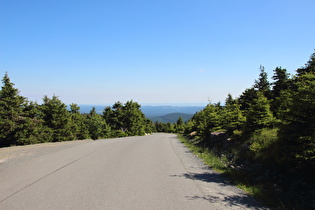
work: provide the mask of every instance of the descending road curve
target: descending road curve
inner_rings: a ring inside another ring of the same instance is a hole
[[[37,153],[10,159],[1,160],[1,154],[4,150],[0,148],[0,209],[247,209],[264,209],[262,207],[240,190],[230,185],[228,181],[206,167],[179,142],[175,135],[169,134],[155,134],[150,136],[100,140],[94,141],[85,141],[56,147],[46,148]]]

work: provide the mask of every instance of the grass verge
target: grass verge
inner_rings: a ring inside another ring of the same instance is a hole
[[[209,149],[200,147],[194,144],[182,135],[178,133],[178,139],[191,151],[198,157],[203,160],[204,163],[210,167],[215,171],[227,177],[231,180],[233,184],[258,200],[262,203],[266,205],[271,205],[268,196],[267,197],[263,186],[259,185],[252,185],[248,183],[247,177],[244,177],[242,173],[229,167],[228,168],[227,160],[223,157],[221,158],[217,156],[212,152]]]

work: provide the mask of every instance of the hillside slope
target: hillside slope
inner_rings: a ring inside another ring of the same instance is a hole
[[[177,122],[178,118],[181,117],[182,117],[183,121],[187,121],[192,118],[194,114],[178,113],[169,113],[171,114],[162,115],[164,116],[148,117],[148,118],[154,122],[158,121],[159,122],[167,123],[168,122],[173,123]]]

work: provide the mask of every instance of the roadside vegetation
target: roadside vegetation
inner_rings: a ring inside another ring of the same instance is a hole
[[[297,70],[295,75],[288,74],[286,69],[279,67],[274,69],[273,81],[269,82],[267,75],[263,66],[260,67],[260,75],[252,87],[248,88],[238,97],[234,99],[229,93],[224,104],[218,103],[209,103],[202,111],[198,112],[188,121],[183,124],[180,120],[173,124],[167,124],[155,123],[157,131],[181,133],[183,142],[199,157],[209,166],[231,178],[235,184],[261,200],[266,204],[274,208],[285,209],[315,209],[315,181],[314,177],[315,165],[315,52],[306,64]]]
[[[92,139],[121,137],[139,135],[144,135],[147,133],[151,133],[154,129],[152,122],[146,118],[140,109],[140,105],[137,102],[129,101],[124,104],[117,102],[111,107],[106,107],[102,114],[97,114],[95,108],[92,108],[89,114],[80,114],[80,107],[76,104],[72,104],[68,107],[56,96],[49,97],[44,95],[42,104],[30,101],[19,94],[19,90],[15,88],[7,73],[2,79],[3,85],[0,91],[0,147],[16,145],[23,145],[48,142],[55,142],[88,139]]]

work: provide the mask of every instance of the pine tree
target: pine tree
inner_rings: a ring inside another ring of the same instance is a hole
[[[144,135],[146,132],[146,120],[145,116],[140,109],[141,107],[138,103],[131,100],[132,101],[127,101],[123,107],[122,106],[123,117],[122,119],[123,123],[123,127],[127,134],[132,136],[137,135]]]
[[[262,92],[258,92],[258,98],[254,100],[252,104],[251,104],[248,112],[246,116],[246,129],[249,131],[253,131],[268,127],[270,127],[275,123],[275,119],[270,109],[270,105],[268,100],[264,95]]]
[[[315,51],[311,56],[309,60],[305,66],[303,68],[297,69],[297,72],[298,76],[301,76],[305,74],[315,74]]]
[[[24,113],[23,123],[18,133],[17,131],[17,140],[16,144],[18,145],[22,145],[38,143],[48,142],[52,141],[52,130],[43,124],[44,122],[42,118],[41,119],[41,114],[40,109],[38,104],[33,102],[28,102],[25,107],[23,111]]]
[[[67,107],[58,97],[54,95],[52,98],[48,98],[46,95],[43,99],[43,103],[40,107],[43,117],[45,127],[46,126],[51,129],[52,129],[53,135],[52,134],[53,141],[63,141],[74,140],[76,135],[72,132],[71,127],[72,124],[70,114],[67,109],[66,107]]]
[[[109,135],[106,131],[110,132],[109,128],[106,123],[102,116],[96,113],[96,110],[94,106],[87,117],[87,124],[86,122],[89,131],[90,137],[94,140],[96,140],[102,137],[107,137],[104,135]]]
[[[221,117],[219,113],[219,112],[221,108],[218,104],[208,104],[202,111],[198,112],[194,115],[192,119],[194,122],[194,130],[200,138],[205,140],[210,138],[211,134],[211,132],[216,131],[221,129]]]
[[[260,66],[260,72],[259,79],[257,80],[255,80],[255,84],[254,86],[258,91],[265,92],[269,90],[270,88],[270,82],[268,81],[268,77],[266,71],[265,73],[265,69],[264,66]]]
[[[274,71],[274,76],[271,78],[275,81],[271,84],[273,84],[272,92],[273,98],[279,97],[280,96],[280,92],[289,88],[289,75],[291,74],[288,74],[286,69],[282,69],[281,67],[277,67]]]
[[[240,95],[239,100],[238,100],[241,107],[241,110],[246,112],[249,108],[251,103],[252,103],[252,101],[258,98],[257,93],[258,91],[253,88],[249,88],[247,89]]]
[[[156,132],[154,123],[149,119],[146,119],[146,126],[145,130],[147,134],[151,134],[150,133]]]
[[[24,115],[23,110],[26,104],[26,99],[19,95],[18,89],[14,88],[14,84],[10,80],[7,72],[2,80],[3,84],[0,93],[0,146],[4,146],[15,145],[18,137],[17,134],[24,126],[24,120],[25,116]]]
[[[245,118],[242,113],[240,104],[237,103],[237,100],[233,99],[231,95],[232,94],[229,94],[227,99],[226,100],[226,106],[220,112],[222,128],[226,130],[228,133],[232,133],[234,130],[241,129],[241,128],[245,121]]]
[[[175,125],[176,131],[178,133],[183,133],[184,131],[184,122],[182,118],[183,117],[179,117]]]
[[[108,122],[113,129],[120,132],[120,135],[126,132],[125,128],[124,127],[124,118],[123,109],[123,105],[122,103],[118,101],[112,107],[112,109],[108,109],[109,113],[105,114],[108,115]]]
[[[110,123],[111,122],[111,118],[113,114],[113,112],[112,108],[108,106],[109,107],[105,107],[103,113],[103,117],[106,122],[106,123]]]
[[[307,73],[298,77],[295,82],[296,90],[291,93],[291,101],[288,107],[288,111],[281,117],[284,123],[280,131],[282,138],[287,149],[286,153],[289,157],[287,158],[293,160],[293,159],[304,162],[309,162],[313,161],[313,167],[315,164],[315,99],[315,74]]]
[[[79,139],[80,140],[89,138],[89,133],[88,128],[85,121],[86,120],[84,116],[81,114],[80,113],[80,107],[76,104],[70,104],[70,112],[72,124],[71,129],[75,136],[75,139]]]
[[[269,98],[271,97],[270,88],[270,82],[268,80],[268,76],[265,70],[264,66],[261,65],[260,68],[260,72],[259,79],[257,80],[255,80],[254,88],[259,91],[263,93],[267,98]]]
[[[225,105],[232,105],[237,103],[238,102],[234,99],[233,98],[231,94],[229,92],[228,96],[225,101]]]
[[[110,126],[115,131],[117,136],[125,136],[143,135],[152,131],[152,123],[147,121],[145,116],[140,109],[142,107],[138,103],[132,101],[127,101],[124,105],[120,102],[115,103],[112,108],[106,107],[103,113],[103,117]]]
[[[271,95],[273,100],[271,102],[271,109],[275,117],[279,118],[284,113],[287,108],[287,104],[289,101],[288,94],[292,88],[292,80],[290,79],[286,69],[282,69],[281,67],[277,67],[274,71],[274,76],[272,77],[274,81]]]

